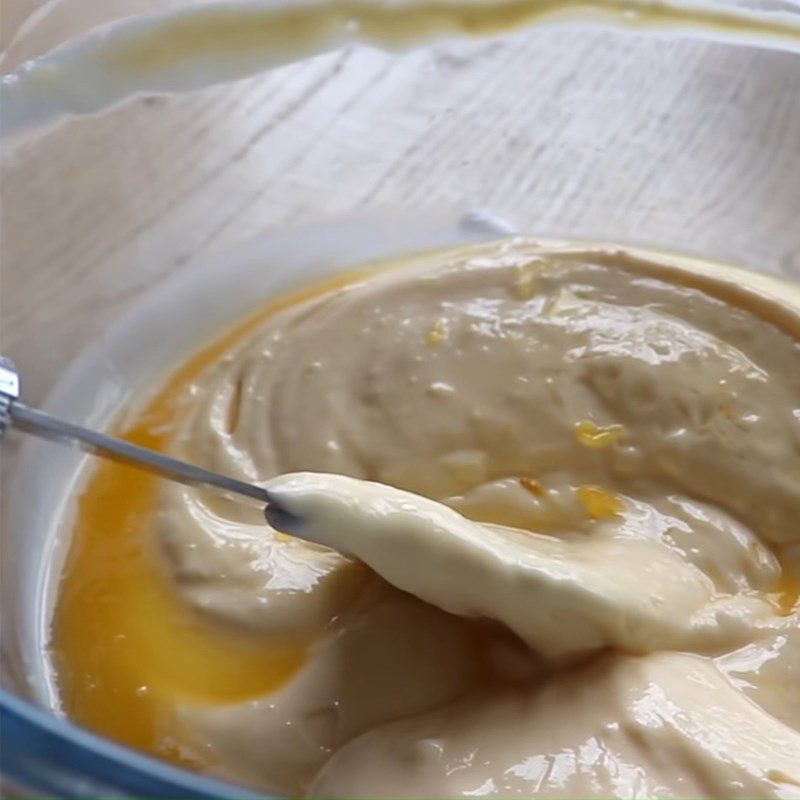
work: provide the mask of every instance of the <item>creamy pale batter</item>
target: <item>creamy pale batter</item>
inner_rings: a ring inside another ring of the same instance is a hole
[[[767,12],[730,2],[664,0],[656,3],[645,0],[227,0],[192,4],[166,12],[142,13],[99,28],[25,63],[0,79],[0,137],[57,121],[63,116],[95,113],[140,93],[182,92],[237,79],[353,42],[368,44],[392,51],[403,50],[447,36],[491,36],[547,20],[586,18],[634,29],[678,30],[725,40],[798,51],[800,47],[800,20],[792,10]]]
[[[264,527],[261,511],[176,485],[162,488],[156,540],[175,591],[204,617],[264,636],[298,637],[310,643],[306,663],[276,692],[228,704],[177,703],[171,724],[183,752],[208,771],[271,791],[315,796],[800,797],[800,620],[796,606],[800,545],[800,291],[787,285],[784,297],[773,301],[733,271],[679,268],[619,251],[544,247],[522,241],[429,256],[295,306],[274,316],[198,380],[174,450],[180,456],[245,480],[265,482],[280,506],[303,521],[279,524],[316,544]]]

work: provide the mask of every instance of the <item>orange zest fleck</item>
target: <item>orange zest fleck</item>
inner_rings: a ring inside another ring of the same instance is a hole
[[[426,344],[431,347],[439,345],[446,337],[447,330],[445,321],[440,319],[430,327],[426,335]]]
[[[544,495],[544,490],[540,483],[534,479],[529,477],[521,477],[519,480],[520,485],[530,494],[536,497],[540,497]]]
[[[589,517],[596,520],[613,518],[619,515],[624,507],[620,498],[613,493],[596,486],[581,486],[576,490],[580,501]]]
[[[733,415],[733,411],[729,405],[722,405],[718,408],[721,414],[726,420],[733,421],[734,416]]]
[[[618,439],[624,428],[620,425],[599,426],[588,419],[583,419],[575,425],[575,435],[578,441],[586,447],[595,448],[603,448],[608,446]]]

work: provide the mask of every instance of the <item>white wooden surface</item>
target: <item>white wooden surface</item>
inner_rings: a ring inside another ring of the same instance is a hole
[[[449,44],[400,58],[354,47],[238,84],[177,98],[138,100],[101,118],[72,122],[2,158],[1,317],[2,350],[16,358],[26,374],[28,398],[39,401],[57,377],[61,366],[139,294],[193,259],[285,226],[374,206],[416,208],[449,204],[486,207],[532,233],[635,241],[725,259],[800,281],[800,56],[677,39],[571,26],[530,31],[497,41]],[[4,41],[10,27],[35,0],[3,0]]]

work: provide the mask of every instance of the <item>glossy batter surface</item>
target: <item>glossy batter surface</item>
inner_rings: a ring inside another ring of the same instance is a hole
[[[213,653],[231,636],[284,661],[261,665],[257,658],[232,658],[266,684],[216,674],[226,691],[189,692],[163,682],[146,746],[175,751],[197,767],[272,791],[323,796],[799,796],[800,712],[794,690],[800,645],[796,600],[800,507],[800,308],[796,289],[774,304],[722,277],[707,277],[622,252],[545,248],[518,241],[431,256],[293,305],[225,343],[172,386],[170,422],[181,421],[168,447],[183,457],[247,480],[267,481],[284,505],[306,519],[316,545],[268,529],[257,510],[172,485],[150,496],[150,536],[136,563],[162,587],[164,608],[176,607]],[[70,615],[62,602],[62,641],[69,643]]]

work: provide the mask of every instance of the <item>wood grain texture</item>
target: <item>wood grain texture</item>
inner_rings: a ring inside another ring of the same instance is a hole
[[[138,100],[96,119],[78,120],[2,156],[0,180],[0,349],[15,358],[24,372],[26,399],[39,403],[72,357],[143,293],[186,264],[277,229],[368,208],[485,207],[533,234],[629,241],[694,252],[800,281],[800,56],[600,29],[563,26],[525,32],[496,41],[448,44],[398,58],[357,47],[280,69],[258,78],[181,97]],[[44,0],[1,0],[0,47],[5,48],[18,26]],[[79,26],[80,21],[68,12],[50,19],[42,40],[58,41],[60,25]],[[108,6],[90,13],[112,14],[131,0],[107,0]],[[4,443],[2,471],[12,467],[11,442]],[[136,0],[138,8],[158,0]]]
[[[63,364],[145,290],[190,261],[285,226],[376,206],[420,209],[448,204],[487,207],[532,234],[598,238],[651,244],[723,259],[800,281],[800,56],[571,25],[524,32],[501,40],[447,44],[398,58],[360,47],[340,51],[226,87],[165,99],[140,99],[98,118],[74,121],[4,156],[2,180],[2,346],[25,370],[28,397],[38,402],[56,379]]]

